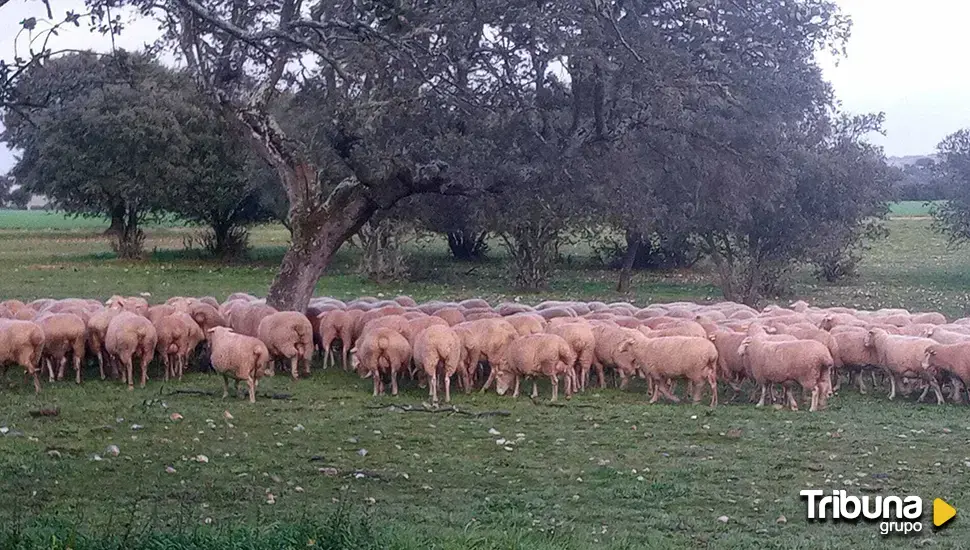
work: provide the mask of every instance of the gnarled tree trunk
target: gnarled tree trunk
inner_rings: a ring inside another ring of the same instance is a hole
[[[642,241],[642,237],[640,233],[633,231],[627,231],[626,236],[627,248],[620,271],[617,288],[617,292],[625,293],[629,291],[631,284],[633,267],[641,246]]]

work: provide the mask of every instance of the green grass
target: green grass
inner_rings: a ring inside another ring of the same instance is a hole
[[[890,217],[925,217],[930,215],[930,210],[934,202],[914,201],[901,201],[890,205]]]
[[[966,548],[970,525],[959,518],[939,533],[929,529],[912,539],[881,537],[873,524],[808,523],[798,491],[809,486],[923,496],[928,518],[931,499],[940,496],[961,510],[970,505],[970,488],[963,482],[970,470],[970,430],[962,406],[931,406],[844,391],[822,413],[789,412],[729,403],[713,411],[688,405],[646,405],[645,387],[588,392],[559,407],[480,394],[454,396],[457,407],[473,411],[508,410],[509,417],[475,418],[461,415],[393,412],[380,405],[421,404],[427,393],[407,383],[401,397],[372,398],[370,382],[337,370],[320,371],[296,384],[281,375],[263,382],[261,391],[292,393],[293,401],[260,399],[255,405],[233,398],[170,394],[175,388],[220,389],[216,377],[192,373],[180,385],[151,380],[147,389],[130,392],[89,372],[81,388],[69,383],[46,384],[40,397],[15,373],[0,391],[0,425],[11,430],[0,442],[0,548],[307,548],[311,540],[320,548],[557,549],[612,548],[907,548],[921,541],[933,548]],[[0,298],[92,296],[149,292],[156,302],[177,294],[225,296],[237,290],[265,294],[287,242],[287,231],[270,225],[253,231],[254,260],[240,265],[220,266],[181,248],[195,230],[171,226],[149,228],[150,259],[133,263],[114,259],[97,226],[59,224],[48,217],[24,231],[0,223]],[[509,290],[509,269],[499,247],[485,264],[451,263],[441,241],[422,241],[414,246],[410,280],[381,286],[355,275],[357,252],[350,248],[340,251],[317,292],[340,297],[409,294],[419,299],[483,296],[491,300],[570,298],[635,301],[714,300],[719,296],[710,270],[638,274],[631,294],[614,293],[615,273],[592,264],[584,247],[570,247],[549,291],[526,295]],[[954,318],[970,311],[970,258],[931,232],[928,219],[910,215],[889,220],[890,238],[875,244],[863,261],[858,282],[825,286],[800,273],[797,296],[818,304],[939,310]],[[29,411],[59,406],[59,417],[33,418]],[[499,437],[516,441],[509,452],[495,442]],[[111,443],[122,449],[118,458],[104,454]],[[321,474],[319,468],[336,468],[337,476]],[[180,423],[168,419],[174,411],[185,416]],[[204,464],[191,460],[202,453],[210,459]]]

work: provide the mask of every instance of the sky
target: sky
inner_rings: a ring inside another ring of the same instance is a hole
[[[886,112],[885,136],[873,136],[872,141],[883,146],[888,156],[928,155],[947,134],[970,125],[970,72],[963,70],[965,46],[965,22],[970,19],[970,2],[962,0],[835,0],[853,21],[852,35],[847,46],[847,57],[834,58],[826,54],[819,54],[819,62],[845,110],[852,113]],[[0,9],[0,58],[12,59],[20,20],[40,13],[43,5],[36,0],[12,0]],[[74,48],[107,51],[111,46],[110,38],[90,33],[83,24],[80,29],[70,29],[51,41],[55,48]],[[156,23],[135,20],[116,40],[116,47],[135,50],[158,36]],[[5,172],[14,164],[14,154],[0,144],[0,174]],[[55,9],[83,11],[83,0],[57,0]],[[16,43],[22,49],[28,42],[22,36]]]

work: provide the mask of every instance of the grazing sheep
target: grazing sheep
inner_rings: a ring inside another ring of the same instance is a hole
[[[400,371],[406,369],[411,359],[411,349],[405,337],[395,330],[387,327],[380,327],[373,330],[367,331],[361,338],[356,347],[352,350],[351,365],[362,376],[372,376],[374,385],[373,396],[384,395],[384,385],[382,379],[382,373],[389,373],[391,378],[392,394],[396,396],[398,392],[397,376]]]
[[[636,367],[630,349],[638,337],[644,337],[639,331],[598,322],[592,327],[595,343],[594,361],[592,365],[596,371],[601,389],[606,389],[605,367],[609,366],[615,368],[621,377],[620,387],[625,388],[628,383],[629,377],[636,374]],[[585,387],[585,382],[580,381],[580,386]]]
[[[219,312],[218,308],[214,307],[210,304],[199,301],[189,305],[188,313],[198,326],[202,329],[206,335],[211,328],[228,326],[228,320]]]
[[[639,331],[649,338],[654,338],[676,336],[707,338],[707,331],[703,326],[694,321],[684,321],[676,323],[668,324],[663,324],[654,329],[643,326],[638,327]]]
[[[165,317],[175,314],[178,310],[175,306],[166,304],[164,305],[157,305],[149,308],[146,316],[152,324],[157,326],[159,320]]]
[[[284,311],[270,314],[261,319],[257,331],[257,337],[265,343],[273,360],[289,360],[291,376],[295,380],[299,379],[298,367],[302,361],[304,374],[310,374],[310,364],[313,352],[313,333],[311,324],[305,315],[299,312],[291,311]]]
[[[717,407],[717,365],[718,353],[714,344],[705,337],[679,336],[663,337],[637,339],[631,349],[637,369],[642,377],[650,379],[653,391],[650,402],[655,403],[661,395],[675,402],[679,402],[678,398],[667,389],[671,381],[681,378],[687,379],[693,387],[693,402],[699,403],[704,382],[709,385],[712,393],[710,407]]]
[[[25,370],[26,374],[33,378],[35,393],[40,393],[39,368],[45,342],[45,336],[42,328],[33,322],[16,320],[0,319],[0,363],[3,367],[5,377],[10,363],[21,365]]]
[[[744,361],[738,350],[747,334],[728,330],[718,330],[708,337],[714,345],[718,355],[718,376],[732,387],[736,397],[741,388],[741,384],[747,377]]]
[[[433,312],[433,315],[443,319],[452,327],[459,324],[466,322],[466,319],[463,312],[459,309],[454,307],[445,307]]]
[[[596,349],[596,340],[591,326],[584,322],[575,322],[573,323],[563,323],[547,326],[546,332],[562,337],[570,346],[575,357],[575,362],[567,365],[574,370],[577,387],[572,388],[572,392],[584,391],[587,384],[591,366],[595,357]]]
[[[446,324],[440,325],[430,325],[417,334],[414,339],[412,359],[427,376],[429,380],[430,396],[434,404],[438,404],[438,381],[443,379],[445,392],[445,403],[450,402],[450,395],[451,377],[457,372],[461,365],[463,348],[461,340],[456,331]]]
[[[146,386],[148,365],[152,361],[157,341],[157,335],[154,327],[146,317],[127,311],[123,311],[110,320],[106,334],[104,344],[108,354],[122,369],[123,382],[127,382],[129,390],[133,390],[134,381],[133,376],[133,361],[136,356],[140,359],[140,366],[141,374],[140,387]]]
[[[168,381],[170,377],[176,377],[181,380],[188,362],[188,357],[205,338],[205,333],[192,317],[185,313],[177,313],[161,318],[155,325],[157,337],[156,351],[162,357],[164,368],[164,380]]]
[[[269,364],[270,357],[269,352],[263,342],[256,338],[235,333],[228,327],[215,327],[208,330],[207,334],[210,345],[210,361],[215,371],[222,374],[224,391],[223,400],[228,396],[228,380],[231,376],[236,382],[236,388],[238,392],[238,381],[246,381],[248,387],[249,399],[251,403],[255,403],[255,392],[259,379],[264,376],[274,376],[274,370]]]
[[[44,331],[45,341],[43,357],[47,364],[50,382],[55,381],[55,365],[57,370],[56,376],[57,380],[63,380],[68,356],[71,355],[77,385],[81,383],[81,370],[86,344],[86,328],[83,319],[77,315],[68,313],[47,313],[39,316],[34,322]]]
[[[408,341],[412,348],[415,344],[417,335],[426,329],[432,326],[440,326],[449,327],[446,321],[438,317],[430,316],[426,316],[410,319],[400,332]]]
[[[105,309],[91,315],[88,321],[88,344],[92,352],[96,356],[98,363],[101,380],[105,380],[106,376],[104,366],[108,355],[104,345],[107,331],[111,320],[122,312],[120,309]],[[118,375],[116,366],[111,362],[113,378]]]
[[[936,341],[927,338],[893,335],[880,328],[873,328],[868,331],[865,341],[865,346],[872,348],[875,352],[879,366],[885,369],[890,375],[890,383],[891,387],[889,399],[895,398],[897,382],[904,378],[919,378],[926,382],[936,395],[938,404],[944,403],[941,389],[935,376],[931,375],[923,366],[923,361],[927,350],[930,346],[937,345]],[[920,399],[927,394],[925,390]]]
[[[840,359],[843,369],[849,373],[850,381],[854,378],[860,395],[866,393],[863,373],[868,369],[877,364],[877,358],[874,349],[865,345],[867,331],[860,327],[836,327],[843,330],[834,330],[830,333],[838,346]]]
[[[501,319],[485,319],[474,321],[467,321],[453,327],[461,339],[464,350],[463,356],[464,360],[462,380],[466,393],[471,391],[477,378],[479,362],[485,359],[493,370],[503,356],[507,347],[518,335],[514,327],[503,318]]]
[[[246,304],[232,308],[228,314],[227,318],[229,323],[229,327],[236,333],[254,337],[258,337],[258,329],[263,319],[279,312],[274,308],[264,304]]]
[[[552,401],[558,400],[559,377],[564,375],[566,396],[571,396],[574,385],[574,372],[571,366],[575,361],[575,355],[569,344],[559,336],[552,334],[535,334],[519,338],[509,344],[504,356],[493,369],[489,379],[483,388],[483,392],[490,386],[493,379],[496,384],[496,392],[503,396],[514,383],[513,397],[519,397],[521,377],[533,378],[532,398],[537,398],[538,392],[535,377],[548,377],[552,385]]]
[[[926,349],[922,366],[935,378],[942,374],[949,374],[953,382],[953,400],[958,403],[962,402],[962,396],[964,388],[970,388],[970,342],[965,341],[960,343],[950,344],[937,344],[930,346]]]
[[[757,406],[764,406],[769,384],[778,383],[784,385],[787,401],[793,410],[797,410],[798,406],[789,386],[790,382],[796,382],[806,391],[811,391],[811,402],[809,410],[813,412],[819,410],[821,401],[824,397],[825,381],[834,366],[834,362],[827,348],[819,342],[813,340],[771,341],[761,332],[745,338],[739,350],[752,377],[761,387],[761,396]]]
[[[934,326],[923,331],[919,336],[931,339],[939,343],[949,345],[962,343],[970,341],[970,335],[965,334],[948,330]]]

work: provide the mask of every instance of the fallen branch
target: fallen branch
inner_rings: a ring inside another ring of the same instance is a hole
[[[452,406],[448,406],[439,408],[417,407],[409,405],[395,405],[383,405],[367,406],[364,408],[375,410],[381,409],[390,412],[421,412],[433,414],[442,413],[453,413],[478,418],[482,417],[503,416],[511,416],[511,412],[499,410],[495,411],[485,411],[477,412],[462,410]]]
[[[206,390],[188,388],[184,389],[176,389],[166,394],[167,395],[174,395],[178,394],[191,395],[197,395],[216,396],[218,392],[210,390]],[[293,400],[294,398],[292,394],[282,393],[275,393],[271,394],[267,393],[257,393],[256,396],[259,397],[278,400]]]

